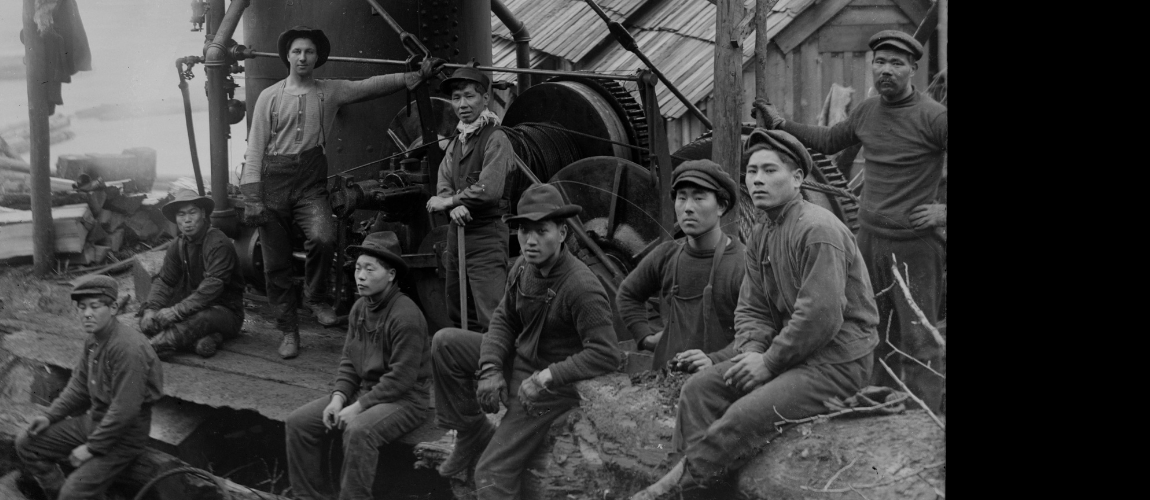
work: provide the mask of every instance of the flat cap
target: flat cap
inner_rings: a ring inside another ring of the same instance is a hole
[[[898,30],[884,30],[875,34],[869,39],[868,46],[874,51],[884,47],[891,48],[907,53],[912,56],[914,61],[918,61],[922,57],[924,49],[921,43],[920,43],[909,34]]]
[[[807,149],[799,140],[792,135],[782,130],[771,130],[760,128],[755,128],[744,143],[744,154],[743,163],[744,169],[749,159],[748,153],[757,146],[774,151],[779,154],[789,157],[797,167],[802,169],[805,174],[809,174],[814,166],[814,162]]]
[[[465,81],[474,82],[481,85],[485,89],[489,91],[491,87],[490,79],[486,74],[473,67],[465,66],[457,69],[452,73],[450,77],[442,81],[440,85],[440,91],[445,94],[449,95],[452,93],[451,86],[458,82]]]
[[[675,192],[682,183],[690,183],[717,193],[726,193],[728,202],[734,202],[737,198],[738,187],[734,179],[718,164],[708,159],[692,160],[684,162],[674,169],[672,174],[671,191],[671,196],[675,197]]]
[[[72,300],[78,300],[84,297],[93,296],[105,296],[115,302],[118,298],[118,283],[114,278],[103,275],[97,275],[84,280],[76,284],[70,295]]]

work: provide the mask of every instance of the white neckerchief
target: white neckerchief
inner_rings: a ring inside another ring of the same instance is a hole
[[[458,138],[461,142],[465,142],[467,138],[485,126],[489,123],[496,126],[500,125],[500,119],[497,115],[488,109],[484,109],[478,118],[468,125],[461,121],[457,123]]]

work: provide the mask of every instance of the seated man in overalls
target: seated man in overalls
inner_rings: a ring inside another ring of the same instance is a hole
[[[301,303],[299,291],[294,285],[291,229],[297,224],[306,236],[304,304],[322,325],[334,325],[338,319],[330,305],[329,277],[336,245],[336,225],[328,199],[325,142],[341,106],[389,95],[405,88],[413,88],[436,72],[443,61],[433,58],[424,60],[418,72],[378,75],[362,80],[317,80],[313,71],[325,63],[331,50],[329,41],[321,30],[298,25],[281,34],[278,41],[279,58],[290,69],[287,78],[269,86],[261,92],[253,111],[245,162],[240,181],[240,189],[244,196],[244,220],[248,225],[259,226],[268,301],[274,310],[277,327],[283,335],[278,354],[285,359],[298,356],[299,340],[297,308]]]
[[[654,351],[653,368],[660,368],[672,360],[674,368],[692,372],[727,360],[736,354],[732,344],[734,337],[734,312],[745,269],[744,244],[722,232],[720,217],[735,207],[737,188],[735,181],[716,163],[705,159],[684,162],[673,171],[670,195],[673,200],[678,225],[686,236],[685,240],[668,241],[657,247],[643,259],[621,284],[616,299],[620,315],[635,339],[637,348]],[[649,331],[646,302],[651,296],[658,296],[664,329],[656,333]]]
[[[529,476],[528,461],[545,441],[552,422],[579,405],[580,398],[572,383],[615,371],[620,359],[606,292],[592,271],[563,245],[569,231],[565,219],[582,211],[578,205],[565,205],[558,189],[548,184],[535,184],[526,190],[517,204],[518,216],[506,218],[506,222],[519,222],[518,239],[523,254],[513,265],[506,290],[485,334],[448,327],[436,333],[432,347],[438,425],[458,431],[454,452],[439,468],[442,477],[464,477],[478,458],[474,476],[478,500],[504,500],[520,498],[525,476]],[[484,413],[497,413],[502,402],[508,409],[497,429],[489,422]],[[508,397],[509,388],[517,397]]]

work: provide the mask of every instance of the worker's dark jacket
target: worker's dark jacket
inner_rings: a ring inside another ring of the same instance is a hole
[[[114,318],[107,332],[89,335],[85,342],[83,354],[77,364],[65,389],[47,410],[46,415],[53,424],[87,410],[95,427],[87,441],[88,448],[93,454],[102,455],[109,453],[122,439],[143,440],[147,438],[147,425],[140,425],[149,421],[151,407],[162,395],[163,381],[161,363],[146,338],[135,330],[125,327]],[[132,432],[142,432],[142,435],[128,436]]]
[[[232,242],[223,232],[216,228],[211,227],[191,239],[181,234],[166,252],[162,268],[153,281],[149,296],[141,309],[159,309],[172,306],[180,320],[215,305],[220,305],[234,312],[242,317],[244,281],[239,268],[238,258]]]
[[[334,390],[343,393],[348,405],[356,397],[364,410],[381,403],[394,403],[404,400],[426,405],[429,400],[432,373],[430,343],[425,319],[422,312],[412,299],[399,292],[399,286],[393,286],[389,292],[374,303],[364,297],[357,299],[349,314],[349,326]]]
[[[510,193],[506,185],[507,177],[513,166],[513,150],[507,135],[497,125],[486,125],[474,136],[462,144],[457,137],[449,143],[440,167],[437,183],[437,194],[442,197],[452,196],[456,203],[467,207],[473,221],[467,224],[468,229],[508,213]]]
[[[741,351],[765,352],[764,361],[771,373],[777,375],[798,364],[840,363],[854,360],[870,354],[878,342],[877,330],[878,315],[866,266],[848,228],[829,211],[797,197],[779,209],[769,211],[765,227],[756,227],[753,239],[747,243],[746,271],[735,313],[736,347]],[[761,289],[765,294],[753,293]]]

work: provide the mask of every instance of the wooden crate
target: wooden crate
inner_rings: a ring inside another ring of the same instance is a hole
[[[83,253],[89,230],[97,223],[86,203],[56,207],[52,211],[55,233],[55,252],[60,253]],[[32,213],[27,211],[0,212],[0,260],[16,257],[33,256],[32,233]]]

